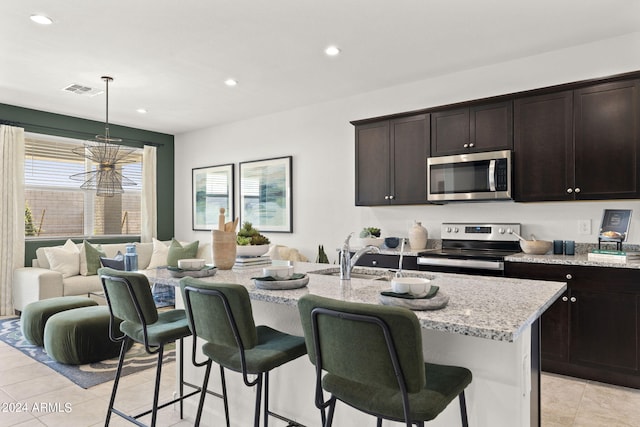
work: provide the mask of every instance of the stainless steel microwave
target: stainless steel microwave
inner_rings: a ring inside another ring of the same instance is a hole
[[[449,201],[500,200],[511,199],[512,190],[511,151],[506,149],[501,151],[485,152],[427,158],[427,189],[429,201]]]

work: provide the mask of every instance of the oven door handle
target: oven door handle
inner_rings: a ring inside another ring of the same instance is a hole
[[[504,262],[500,261],[494,261],[462,259],[456,259],[440,257],[418,257],[417,264],[422,265],[440,266],[451,267],[471,268],[491,270],[504,270]]]
[[[495,192],[496,190],[496,182],[495,175],[496,161],[497,160],[493,159],[489,161],[489,187],[490,191]]]

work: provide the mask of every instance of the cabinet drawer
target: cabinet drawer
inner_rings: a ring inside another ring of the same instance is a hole
[[[369,254],[364,254],[355,265],[361,266],[393,269],[397,269],[399,264],[399,255]],[[403,269],[412,270],[417,270],[417,257],[413,256],[403,256]]]

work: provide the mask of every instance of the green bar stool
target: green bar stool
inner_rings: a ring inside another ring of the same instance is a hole
[[[406,423],[407,427],[415,425],[422,427],[425,422],[436,418],[455,398],[459,398],[462,423],[463,427],[468,427],[464,389],[472,382],[472,374],[467,368],[426,363],[423,359],[421,332],[416,314],[405,308],[340,301],[309,294],[302,297],[298,302],[309,358],[316,368],[316,406],[320,409],[324,427],[331,427],[337,399],[363,412],[376,416],[379,427],[384,419]],[[330,393],[330,398],[325,401],[323,391]]]
[[[159,405],[158,400],[162,367],[162,359],[165,345],[180,339],[181,361],[182,364],[182,339],[191,335],[184,310],[169,310],[157,312],[150,285],[146,276],[138,273],[120,271],[109,268],[99,268],[98,273],[101,279],[110,314],[110,339],[115,342],[122,342],[116,374],[105,422],[105,426],[109,425],[111,414],[116,414],[137,425],[145,426],[137,419],[151,413],[151,427],[155,426],[158,410],[180,401],[180,412],[181,419],[183,414],[182,400],[201,392],[200,388],[184,396],[183,390],[182,365],[179,370],[179,396],[171,401]],[[143,344],[148,354],[158,354],[152,409],[136,415],[129,415],[115,408],[114,404],[125,355],[130,340]],[[117,336],[114,327],[121,318],[119,329],[122,334]]]
[[[224,368],[242,373],[245,385],[249,387],[257,386],[254,420],[254,427],[260,426],[260,417],[262,394],[264,388],[264,426],[268,427],[268,416],[271,415],[288,422],[293,426],[298,425],[293,421],[269,411],[268,407],[269,395],[269,371],[304,355],[306,351],[304,338],[287,334],[273,329],[267,326],[255,326],[248,290],[242,285],[211,283],[188,277],[180,280],[180,286],[189,322],[194,338],[199,337],[206,341],[201,350],[209,358],[208,371],[212,360],[220,365],[222,373]],[[199,424],[205,397],[205,393],[201,394],[195,426]],[[206,390],[208,377],[206,373],[202,389]],[[247,375],[257,375],[252,382]],[[223,396],[227,394],[223,381]]]

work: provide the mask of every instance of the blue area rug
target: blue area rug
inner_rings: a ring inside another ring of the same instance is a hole
[[[64,376],[79,386],[86,389],[114,379],[117,366],[118,358],[111,359],[95,363],[83,365],[68,365],[59,363],[50,358],[42,347],[35,346],[27,341],[21,333],[19,317],[0,320],[0,340],[15,348],[35,360],[45,365]],[[122,375],[124,376],[150,368],[155,368],[157,356],[147,354],[142,345],[135,343],[126,354]],[[175,344],[165,346],[165,352],[163,358],[163,364],[175,360]]]

